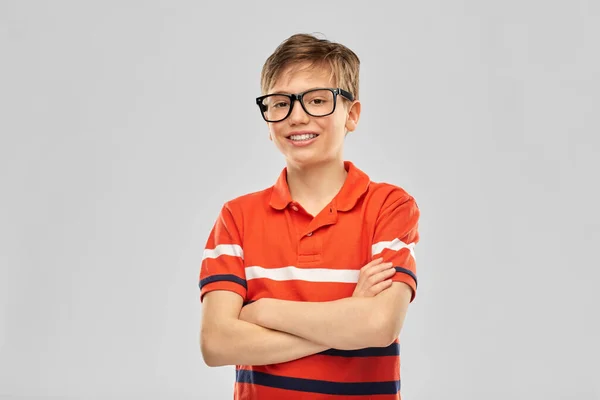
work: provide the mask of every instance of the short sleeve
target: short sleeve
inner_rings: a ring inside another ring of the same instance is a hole
[[[417,277],[415,253],[415,247],[419,240],[418,226],[420,214],[419,208],[414,198],[404,192],[394,191],[388,197],[377,219],[372,244],[372,259],[383,257],[383,262],[392,262],[396,270],[396,274],[392,277],[393,282],[404,282],[412,288],[411,303],[415,298],[417,286]]]
[[[232,291],[238,294],[244,299],[246,299],[247,286],[245,273],[242,243],[233,213],[226,203],[222,209],[211,231],[203,253],[199,279],[200,295],[201,302],[205,294],[211,291],[218,290]]]

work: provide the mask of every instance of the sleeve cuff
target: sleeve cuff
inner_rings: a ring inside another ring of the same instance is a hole
[[[203,279],[199,283],[200,291],[200,301],[202,301],[206,293],[217,290],[222,290],[234,292],[240,295],[246,301],[247,288],[247,284],[245,280],[235,275],[214,275]]]
[[[417,283],[417,278],[413,271],[403,267],[395,266],[396,274],[392,278],[392,282],[402,282],[406,284],[412,288],[411,303],[415,299],[416,295]]]

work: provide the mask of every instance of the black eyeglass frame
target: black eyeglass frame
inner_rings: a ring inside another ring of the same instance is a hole
[[[336,111],[337,96],[340,95],[344,97],[350,101],[354,101],[354,96],[349,92],[340,88],[314,88],[298,94],[273,93],[261,96],[256,98],[256,102],[260,110],[262,116],[265,121],[273,123],[282,121],[289,117],[293,109],[295,103],[297,100],[307,114],[314,117],[324,117],[332,114]],[[333,94],[333,107],[330,113],[322,115],[314,115],[309,112],[304,105],[303,98],[306,93],[309,93],[318,90],[330,90]],[[268,120],[265,114],[266,108],[267,106],[262,103],[264,99],[273,96],[284,96],[290,99],[290,107],[287,114],[283,118],[276,120]]]

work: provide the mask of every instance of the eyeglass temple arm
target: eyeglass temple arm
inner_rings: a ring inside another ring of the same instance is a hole
[[[338,88],[339,93],[348,99],[348,100],[353,101],[354,101],[354,97],[350,92],[343,90],[345,89]]]

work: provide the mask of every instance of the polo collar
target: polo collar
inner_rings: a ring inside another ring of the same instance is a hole
[[[346,211],[351,210],[360,198],[367,190],[370,182],[370,178],[364,172],[359,169],[350,161],[344,161],[344,167],[347,171],[347,175],[344,183],[337,195],[333,199],[332,203],[338,211]],[[291,196],[287,182],[287,166],[281,172],[276,182],[272,188],[270,206],[279,210],[285,209],[292,201]]]

